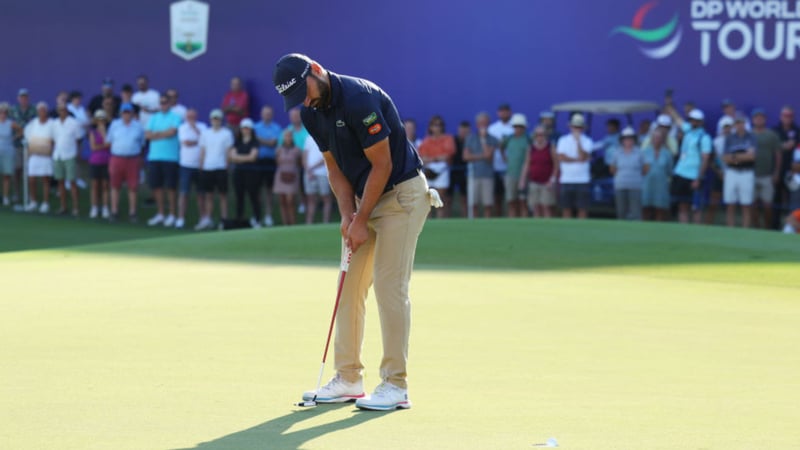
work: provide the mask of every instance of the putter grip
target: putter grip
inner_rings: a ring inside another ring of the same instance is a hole
[[[346,252],[345,256],[342,261],[340,268],[342,272],[346,272],[348,270],[351,259],[352,253],[352,251],[348,248]]]

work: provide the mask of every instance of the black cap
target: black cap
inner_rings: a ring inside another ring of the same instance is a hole
[[[305,55],[296,53],[292,53],[281,57],[276,64],[273,75],[273,83],[276,89],[284,98],[285,112],[306,100],[306,78],[310,72],[312,60]]]

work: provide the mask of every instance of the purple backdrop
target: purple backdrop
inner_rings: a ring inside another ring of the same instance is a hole
[[[118,88],[141,73],[148,74],[154,89],[179,88],[183,104],[198,107],[203,115],[219,103],[232,75],[242,75],[257,106],[265,102],[278,107],[280,99],[270,84],[273,63],[280,55],[293,51],[305,52],[333,71],[370,78],[392,94],[402,114],[424,123],[433,113],[443,113],[451,130],[460,119],[471,119],[478,110],[493,111],[500,102],[510,102],[514,110],[534,115],[554,103],[575,100],[632,99],[660,101],[665,88],[674,88],[676,101],[695,100],[713,119],[718,115],[720,99],[731,96],[746,112],[753,106],[766,106],[774,123],[780,105],[794,102],[790,82],[796,75],[796,52],[800,50],[800,26],[793,1],[783,1],[777,13],[758,0],[725,0],[746,5],[746,17],[730,18],[743,12],[719,0],[667,0],[563,1],[541,0],[499,0],[489,3],[409,0],[391,3],[358,0],[344,1],[267,2],[258,0],[210,0],[211,13],[207,54],[187,63],[169,50],[169,1],[143,0],[132,2],[31,0],[6,4],[0,22],[6,40],[0,98],[14,102],[18,87],[29,87],[33,99],[51,102],[59,90],[80,89],[88,98],[98,92],[103,76],[114,77]],[[664,59],[651,59],[643,51],[661,51],[680,34],[676,49]],[[701,61],[704,33],[707,38],[709,61]],[[628,31],[611,32],[618,26],[629,26]],[[768,53],[778,43],[780,52]],[[282,111],[277,118],[286,123]]]

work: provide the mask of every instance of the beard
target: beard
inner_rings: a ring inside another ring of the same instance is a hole
[[[331,92],[330,85],[323,79],[313,74],[309,75],[309,77],[313,78],[316,82],[319,93],[319,96],[313,99],[309,103],[310,107],[317,109],[322,109],[326,108],[330,105],[331,97]]]

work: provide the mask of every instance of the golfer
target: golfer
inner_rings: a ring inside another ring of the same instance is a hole
[[[350,248],[352,258],[343,288],[337,317],[334,350],[336,376],[317,393],[316,402],[335,403],[355,400],[360,409],[387,410],[411,407],[407,392],[407,364],[410,324],[409,284],[418,237],[431,206],[442,206],[439,197],[429,187],[421,172],[422,162],[416,150],[408,140],[396,107],[388,95],[371,81],[332,73],[303,54],[290,54],[278,59],[272,79],[277,90],[284,98],[286,111],[302,102],[302,122],[323,153],[329,179],[342,219],[343,254]],[[364,395],[360,354],[363,337],[367,291],[373,282],[382,329],[383,355],[380,370],[381,382],[369,397]],[[303,400],[312,400],[314,391],[304,393]]]

